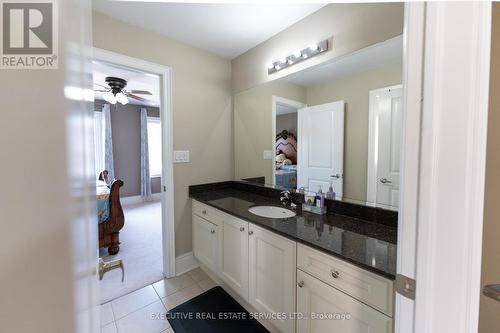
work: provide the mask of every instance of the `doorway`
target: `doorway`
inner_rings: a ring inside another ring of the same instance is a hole
[[[96,188],[99,193],[109,187],[110,198],[102,198],[108,205],[100,205],[98,195],[99,243],[99,255],[104,262],[121,261],[125,269],[122,282],[122,272],[114,269],[105,274],[100,282],[100,302],[104,303],[149,285],[166,277],[175,276],[175,260],[173,216],[173,176],[171,156],[172,144],[170,93],[170,68],[149,63],[103,50],[94,49],[93,74],[95,96],[94,121]],[[113,214],[116,209],[116,193],[120,193],[118,203],[122,211],[123,220],[121,228],[117,228]],[[118,239],[118,246],[109,246],[109,237]],[[114,181],[122,183],[119,189],[114,188]]]
[[[288,188],[297,188],[297,170],[298,148],[298,110],[306,106],[306,104],[294,100],[276,96],[272,96],[272,124],[273,140],[272,145],[273,149],[272,178],[272,184],[279,187]]]

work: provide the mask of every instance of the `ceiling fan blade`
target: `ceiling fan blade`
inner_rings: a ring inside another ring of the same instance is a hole
[[[146,99],[136,95],[132,94],[127,94],[128,97],[131,98],[135,99],[139,101],[147,102],[151,102],[150,101]]]
[[[104,90],[94,89],[95,92],[107,92],[110,90]]]
[[[152,93],[148,91],[142,90],[127,90],[126,93],[129,94],[139,94],[148,95],[152,95]]]

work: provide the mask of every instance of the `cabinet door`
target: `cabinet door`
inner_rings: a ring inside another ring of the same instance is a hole
[[[360,302],[346,294],[297,269],[297,312],[306,316],[302,319],[297,320],[297,332],[308,333],[340,332],[345,333],[391,333],[393,325],[391,318]],[[343,319],[338,317],[347,316],[348,315],[350,319]]]
[[[222,220],[222,228],[220,246],[219,277],[231,288],[248,302],[248,222],[229,216],[225,216]]]
[[[296,243],[259,227],[250,224],[249,229],[249,303],[260,312],[272,314],[283,313],[290,314],[295,312],[295,297],[296,247]],[[270,320],[281,332],[295,332],[295,320],[283,317]]]
[[[217,270],[218,240],[218,231],[216,225],[198,216],[193,214],[192,218],[193,224],[193,252],[195,257],[208,268],[214,272],[218,271]]]

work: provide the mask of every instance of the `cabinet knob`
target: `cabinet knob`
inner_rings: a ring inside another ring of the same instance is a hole
[[[246,229],[244,227],[240,227],[239,231],[240,230],[242,232]]]
[[[213,234],[215,233],[215,230],[212,230],[210,231],[212,235]]]
[[[249,235],[253,235],[253,231],[249,231],[248,233]]]
[[[206,215],[207,211],[205,210],[203,210],[202,213],[204,215]]]
[[[340,273],[337,271],[332,270],[331,273],[332,277],[336,279],[339,277]]]
[[[304,285],[305,284],[304,281],[299,281],[301,282],[298,282],[297,286],[298,284],[298,287],[302,288]]]

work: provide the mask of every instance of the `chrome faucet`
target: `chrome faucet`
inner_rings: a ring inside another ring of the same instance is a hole
[[[285,207],[291,206],[289,207],[295,208],[296,206],[296,205],[293,201],[291,194],[287,189],[286,191],[282,191],[281,194],[280,200]]]

